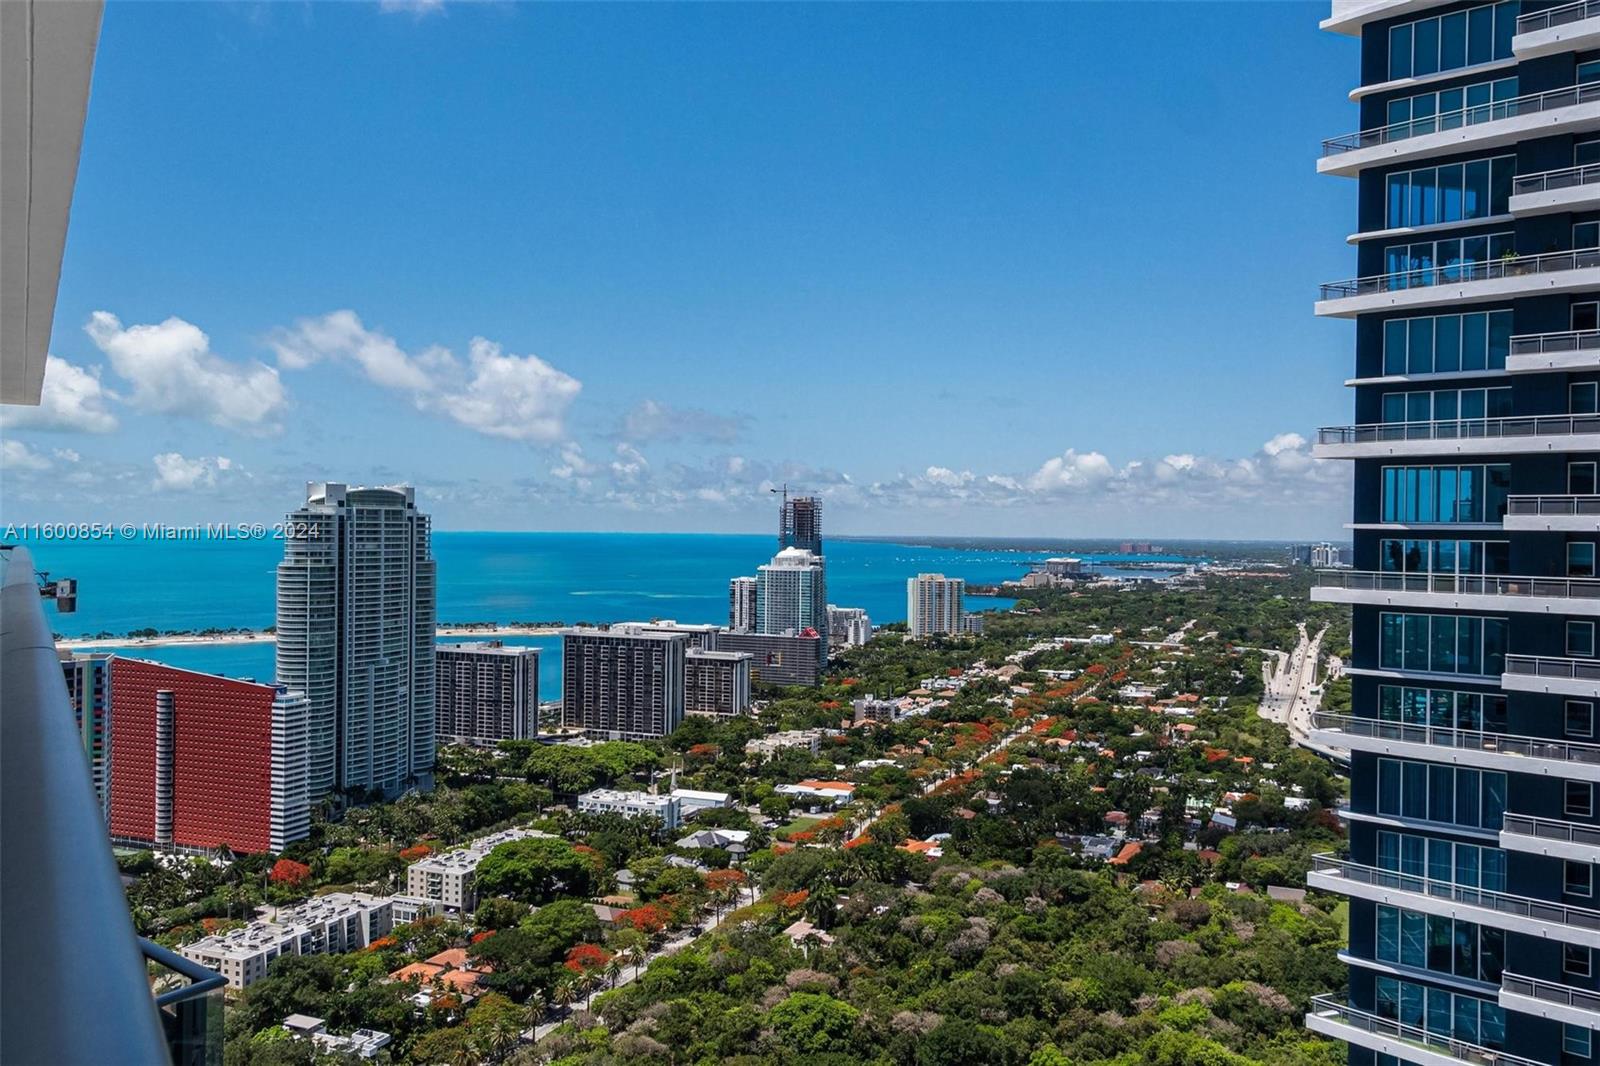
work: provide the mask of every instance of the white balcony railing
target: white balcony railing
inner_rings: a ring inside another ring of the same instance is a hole
[[[1507,813],[1503,817],[1502,832],[1557,843],[1566,843],[1592,847],[1600,847],[1600,826],[1518,814]]]
[[[1600,601],[1600,579],[1522,576],[1414,573],[1333,569],[1317,571],[1314,587],[1365,591],[1422,593],[1456,595],[1526,597]]]
[[[1373,295],[1458,283],[1544,275],[1574,270],[1600,267],[1600,248],[1585,248],[1535,255],[1510,255],[1495,259],[1456,261],[1322,284],[1319,297],[1325,301],[1358,296]],[[1600,102],[1600,83],[1596,83],[1596,100]]]
[[[1600,744],[1541,738],[1318,712],[1313,715],[1314,729],[1342,732],[1346,735],[1459,750],[1468,750],[1564,762],[1600,765]]]
[[[1519,16],[1516,22],[1515,31],[1517,35],[1540,31],[1574,23],[1590,18],[1600,17],[1600,0],[1578,0],[1578,2]]]
[[[1365,885],[1439,899],[1515,917],[1557,925],[1600,931],[1600,911],[1575,907],[1558,902],[1508,894],[1356,863],[1328,854],[1313,855],[1312,873],[1334,877],[1351,884]]]
[[[1378,1036],[1410,1044],[1454,1058],[1462,1062],[1490,1066],[1545,1066],[1538,1062],[1495,1049],[1462,1041],[1447,1034],[1441,1034],[1352,1007],[1327,994],[1311,998],[1311,1016]]]
[[[1548,415],[1446,420],[1422,422],[1386,422],[1320,428],[1317,443],[1324,445],[1473,440],[1501,440],[1589,434],[1600,434],[1600,414]]]
[[[1592,352],[1600,356],[1600,330],[1572,330],[1538,334],[1514,335],[1510,340],[1510,356],[1534,356],[1568,354],[1582,352]]]
[[[1512,195],[1529,195],[1600,184],[1600,164],[1587,164],[1514,177]]]
[[[1600,1014],[1600,992],[1576,988],[1563,984],[1523,976],[1507,972],[1502,974],[1501,983],[1502,991],[1566,1007]]]
[[[1508,496],[1506,515],[1512,517],[1600,517],[1600,495],[1553,495],[1549,496]]]
[[[1323,141],[1323,156],[1332,156],[1360,149],[1378,146],[1438,132],[1555,110],[1600,100],[1600,84],[1581,84],[1534,94],[1470,106],[1421,119],[1415,119],[1360,131]]]
[[[1505,658],[1504,673],[1524,676],[1581,681],[1600,681],[1600,660],[1507,654]]]

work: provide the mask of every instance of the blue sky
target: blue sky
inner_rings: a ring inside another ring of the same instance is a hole
[[[1316,31],[1325,4],[798,5],[144,4],[111,2],[106,9],[57,310],[44,409],[4,412],[7,520],[268,520],[297,503],[304,480],[413,481],[442,528],[767,530],[772,481],[823,492],[836,533],[1338,537],[1349,472],[1308,458],[1314,427],[1348,420],[1351,327],[1311,317],[1315,285],[1353,272],[1354,182],[1314,175],[1317,142],[1355,125],[1356,42]]]

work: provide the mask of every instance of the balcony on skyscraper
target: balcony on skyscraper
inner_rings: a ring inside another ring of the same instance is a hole
[[[1311,593],[1312,602],[1410,607],[1445,610],[1523,611],[1543,614],[1600,615],[1600,579],[1451,573],[1414,573],[1334,569],[1318,571]]]
[[[1600,783],[1600,744],[1519,735],[1414,722],[1318,712],[1313,715],[1312,741],[1324,746],[1451,765],[1553,776]]]
[[[1463,418],[1428,421],[1404,421],[1321,427],[1314,448],[1314,456],[1324,459],[1348,459],[1421,456],[1500,455],[1571,451],[1600,450],[1600,414],[1552,414],[1485,418]]]
[[[1600,496],[1590,495],[1547,495],[1509,496],[1502,526],[1506,531],[1525,531],[1534,532],[1561,531],[1580,532],[1593,531],[1600,520]]]
[[[1323,141],[1323,155],[1317,165],[1319,173],[1354,177],[1367,167],[1398,163],[1412,159],[1505,146],[1533,136],[1552,136],[1600,129],[1600,84],[1580,84],[1505,99],[1475,102],[1433,114],[1366,129]]]
[[[1312,868],[1307,877],[1308,887],[1423,913],[1467,920],[1514,932],[1600,949],[1600,911],[1572,906],[1561,902],[1501,892],[1355,862],[1329,854],[1314,855]]]
[[[1578,988],[1565,984],[1506,972],[1502,976],[1499,1003],[1506,1009],[1592,1029],[1600,1027],[1600,992]]]
[[[1512,47],[1517,59],[1531,59],[1566,51],[1587,50],[1600,47],[1600,0],[1579,0],[1575,2],[1523,15],[1517,18]]]
[[[1600,862],[1600,826],[1557,819],[1508,812],[1504,814],[1499,839],[1500,845],[1506,849],[1585,863]]]
[[[1500,682],[1502,689],[1600,699],[1600,660],[1580,658],[1508,654],[1505,658],[1505,667]]]
[[[1363,313],[1461,305],[1477,301],[1578,292],[1600,287],[1600,248],[1589,247],[1531,255],[1503,254],[1497,257],[1451,259],[1444,262],[1422,262],[1404,269],[1323,284],[1313,311],[1320,317],[1353,318]],[[1595,89],[1595,108],[1600,109],[1600,83]]]
[[[1516,217],[1531,217],[1539,215],[1592,209],[1600,203],[1600,164],[1589,163],[1518,176],[1513,179],[1512,193],[1508,201],[1509,212]]]

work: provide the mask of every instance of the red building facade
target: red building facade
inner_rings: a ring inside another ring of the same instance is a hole
[[[223,845],[240,852],[267,852],[271,843],[274,686],[240,681],[120,656],[112,663],[111,706],[113,749],[109,822],[112,839],[169,847],[212,848]]]

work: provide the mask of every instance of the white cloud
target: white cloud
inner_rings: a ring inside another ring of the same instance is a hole
[[[357,364],[374,384],[409,394],[419,409],[437,412],[485,435],[520,441],[552,442],[562,438],[566,411],[581,389],[581,382],[532,355],[506,354],[499,344],[477,336],[470,341],[466,367],[446,348],[434,346],[412,356],[382,331],[368,329],[353,311],[342,310],[318,317],[301,319],[291,328],[277,330],[269,341],[284,369],[300,369],[325,359],[347,359]]]
[[[206,457],[188,458],[177,452],[157,454],[152,460],[157,472],[151,486],[156,490],[184,491],[214,487],[217,483],[219,476],[233,469],[233,462],[227,457]]]
[[[617,459],[611,463],[611,471],[621,480],[629,482],[637,481],[649,465],[644,455],[627,442],[616,444]]]
[[[78,463],[81,458],[80,453],[73,449],[69,448],[60,448],[53,451],[55,458],[70,463]]]
[[[623,418],[619,433],[625,439],[637,442],[658,440],[673,441],[686,439],[726,443],[736,440],[741,436],[748,420],[744,417],[719,415],[699,408],[677,408],[646,399],[629,411]]]
[[[6,469],[40,471],[49,469],[52,464],[48,458],[30,448],[20,440],[8,439],[0,443],[0,466]]]
[[[107,356],[114,371],[133,386],[127,402],[141,411],[198,417],[223,428],[260,432],[276,430],[276,419],[286,406],[286,394],[276,369],[254,362],[238,365],[211,352],[208,335],[192,324],[173,316],[158,324],[123,327],[118,317],[106,311],[96,311],[84,328],[90,337]]]
[[[1048,459],[1027,481],[1028,488],[1042,493],[1091,487],[1104,483],[1116,474],[1106,455],[1096,451],[1081,453],[1069,448],[1064,454]]]
[[[86,370],[60,357],[49,355],[47,359],[40,404],[36,406],[8,405],[0,409],[0,419],[7,428],[23,428],[109,434],[117,428],[118,421],[106,405],[111,395],[103,386],[97,371]]]

